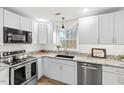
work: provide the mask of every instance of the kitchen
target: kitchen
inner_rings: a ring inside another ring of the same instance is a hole
[[[123,44],[124,44],[123,38],[124,31],[123,33],[124,25],[123,27],[124,21],[124,7],[2,7],[0,9],[0,85],[124,85],[124,48]]]

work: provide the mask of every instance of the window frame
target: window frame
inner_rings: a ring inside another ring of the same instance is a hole
[[[67,48],[67,50],[76,51],[80,50],[79,49],[79,39],[78,26],[76,26],[69,29],[74,29],[72,28],[77,29],[76,32],[77,30],[76,34],[76,38],[74,39],[63,39],[64,40],[76,40],[76,48]],[[62,29],[56,29],[56,44],[59,45],[60,45],[59,30],[60,31]],[[65,50],[65,48],[60,48],[60,50]],[[68,30],[67,28],[66,30]],[[62,39],[61,39],[61,40],[62,40]]]

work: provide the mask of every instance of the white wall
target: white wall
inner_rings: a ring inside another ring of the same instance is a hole
[[[28,52],[42,49],[42,45],[32,44],[3,44],[5,45],[0,45],[0,51],[6,51],[19,50],[26,50]]]

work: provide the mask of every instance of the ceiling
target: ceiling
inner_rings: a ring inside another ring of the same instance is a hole
[[[83,17],[91,15],[95,15],[109,12],[117,11],[123,9],[122,7],[86,7],[88,8],[80,7],[3,7],[6,8],[8,10],[9,10],[16,13],[24,16],[29,17],[38,21],[45,21],[41,19],[43,19],[53,22],[61,21],[61,17],[64,16],[65,18],[65,20],[69,20],[74,19],[81,17]],[[55,14],[57,13],[61,13],[61,15],[56,16]]]

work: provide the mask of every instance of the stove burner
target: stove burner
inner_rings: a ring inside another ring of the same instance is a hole
[[[35,57],[28,56],[27,58],[23,59],[16,59],[12,62],[9,62],[5,61],[4,63],[11,65],[14,65],[20,63],[29,61],[35,58]]]

